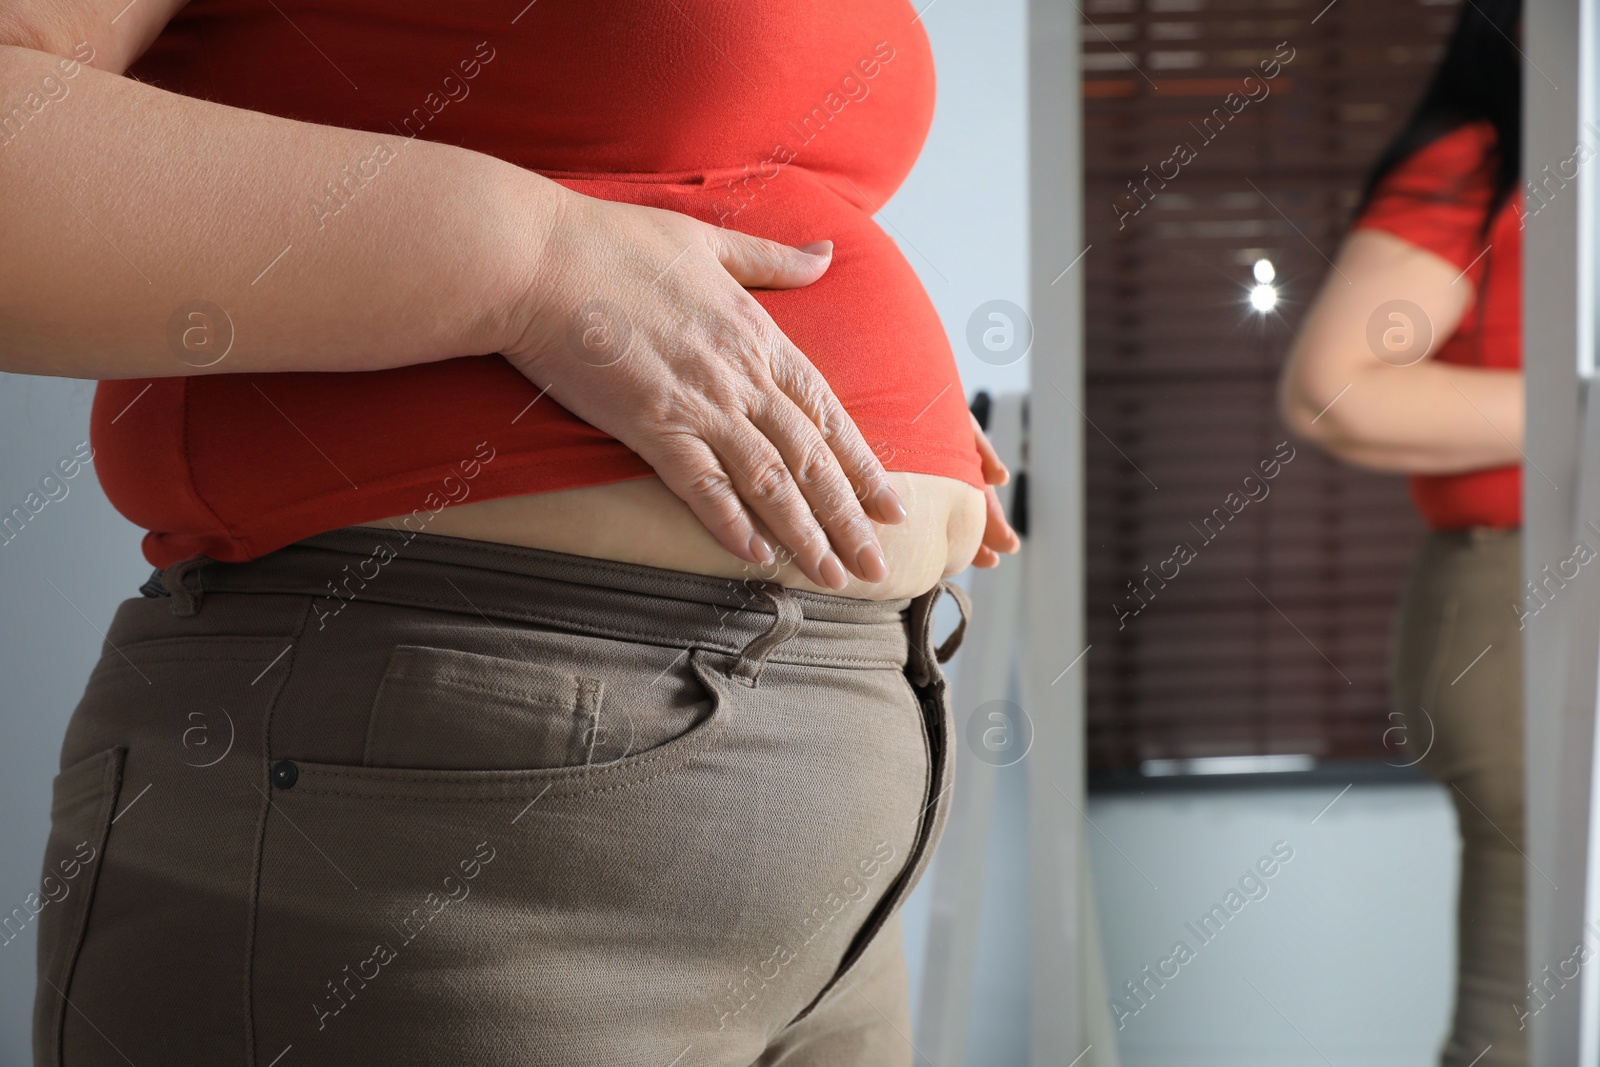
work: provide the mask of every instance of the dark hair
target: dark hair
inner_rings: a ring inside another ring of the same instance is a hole
[[[1518,184],[1521,166],[1521,56],[1512,40],[1518,34],[1522,10],[1521,0],[1462,0],[1460,13],[1441,62],[1410,120],[1384,151],[1365,182],[1357,211],[1366,207],[1379,183],[1413,154],[1444,135],[1471,121],[1488,120],[1496,132],[1495,192],[1484,222],[1484,229]]]

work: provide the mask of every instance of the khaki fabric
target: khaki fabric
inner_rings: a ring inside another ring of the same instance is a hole
[[[1527,1002],[1525,948],[1525,887],[1529,872],[1523,829],[1522,643],[1516,606],[1522,602],[1519,531],[1474,530],[1433,534],[1418,555],[1407,582],[1397,618],[1392,667],[1395,722],[1405,728],[1404,761],[1416,761],[1449,790],[1457,812],[1462,844],[1458,923],[1458,967],[1454,1021],[1441,1061],[1442,1067],[1523,1067],[1527,1062],[1526,1034],[1517,1010]]]
[[[188,560],[163,573],[167,593],[123,602],[65,737],[45,869],[66,892],[41,911],[35,1067],[391,1065],[561,1067],[911,1065],[905,975],[896,910],[925,869],[946,818],[954,755],[946,686],[930,629],[938,588],[914,600],[869,602],[437,536],[346,527],[240,565]]]

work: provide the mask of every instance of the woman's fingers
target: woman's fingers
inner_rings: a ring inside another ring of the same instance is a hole
[[[994,486],[990,485],[985,490],[986,515],[984,532],[978,555],[981,560],[987,553],[995,558],[993,563],[978,563],[979,566],[992,566],[999,561],[997,553],[1014,553],[1020,548],[1021,540],[1009,523]]]
[[[985,482],[989,485],[1003,485],[1009,482],[1009,471],[1001,460],[976,417],[969,412],[974,431],[976,444],[979,452]]]
[[[820,278],[831,263],[832,241],[821,241],[799,248],[733,231],[707,226],[708,240],[720,263],[739,284],[747,288],[785,289],[806,286]]]
[[[830,445],[806,415],[785,396],[774,396],[767,409],[754,413],[753,423],[777,449],[818,527],[846,568],[864,580],[875,583],[888,577],[889,572],[876,533]]]
[[[774,561],[773,549],[753,523],[721,457],[700,437],[685,433],[677,436],[667,448],[645,457],[666,486],[689,506],[699,520],[724,548],[746,562],[765,565]]]
[[[801,570],[812,582],[838,591],[849,583],[849,570],[831,545],[829,534],[818,521],[810,496],[800,482],[815,482],[819,474],[815,463],[818,447],[796,439],[794,428],[773,425],[771,434],[759,424],[745,423],[727,428],[720,443],[711,445],[748,506],[790,553]],[[855,540],[845,539],[845,546],[858,547]],[[881,567],[882,574],[869,580],[881,580],[888,570]]]
[[[770,362],[772,378],[777,387],[816,428],[828,446],[852,489],[852,495],[869,517],[880,523],[892,525],[904,521],[907,513],[882,464],[822,376],[798,348],[780,335],[778,347]]]
[[[991,568],[999,564],[999,553],[1014,554],[1021,546],[1020,538],[1009,523],[995,487],[1009,482],[1009,473],[974,415],[972,421],[976,445],[979,452],[985,483],[985,529],[972,565],[982,568]]]
[[[831,588],[842,588],[835,563],[868,582],[878,582],[889,576],[869,515],[885,523],[900,523],[907,515],[881,464],[818,371],[774,326],[764,336],[770,379],[780,393],[749,414],[785,463],[784,477],[754,478],[755,484],[790,485],[809,506],[812,522],[801,521],[794,511],[794,499],[785,490],[768,506],[777,509],[776,523],[756,501],[748,501],[770,529],[796,553],[796,560],[813,580]],[[784,288],[810,284],[822,276],[831,260],[832,242],[822,241],[802,249],[728,230],[714,230],[709,238],[720,263],[738,283],[748,288]],[[790,541],[785,529],[821,533],[819,544]]]

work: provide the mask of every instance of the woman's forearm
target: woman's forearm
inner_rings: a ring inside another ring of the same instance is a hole
[[[88,378],[127,378],[227,372],[372,370],[497,350],[516,337],[543,243],[569,194],[547,179],[486,155],[402,136],[309,124],[193,99],[33,49],[0,47],[0,370]]]
[[[1524,428],[1523,377],[1520,372],[1491,370],[1427,361],[1404,367],[1367,364],[1340,382],[1325,374],[1316,383],[1290,378],[1291,395],[1285,405],[1291,426],[1341,459],[1374,469],[1419,474],[1444,474],[1520,463]]]
[[[1456,332],[1476,295],[1465,271],[1444,258],[1383,230],[1358,229],[1345,240],[1331,274],[1307,313],[1287,360],[1281,384],[1280,409],[1290,428],[1341,459],[1377,470],[1421,474],[1445,474],[1517,464],[1523,439],[1523,380],[1520,372],[1444,363],[1427,357]]]

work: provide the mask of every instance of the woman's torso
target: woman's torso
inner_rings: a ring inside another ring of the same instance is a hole
[[[933,74],[926,36],[903,0],[790,0],[751,7],[707,0],[560,0],[443,8],[421,3],[194,0],[130,73],[165,88],[271,114],[374,131],[459,144],[538,171],[586,195],[665,208],[779,241],[834,240],[830,272],[807,289],[755,293],[779,326],[818,367],[910,499],[910,519],[883,532],[889,567],[924,584],[851,590],[879,597],[919,591],[950,566],[969,560],[982,516],[981,475],[952,354],[942,324],[909,264],[871,218],[914,163],[932,116]],[[554,405],[496,355],[357,374],[219,375],[101,383],[95,410],[96,463],[113,504],[149,531],[144,551],[158,567],[194,555],[246,560],[325,529],[410,516],[427,530],[721,574],[744,566],[715,548],[633,452]],[[348,174],[307,175],[307,212],[285,223],[286,240],[313,240],[321,227],[362,224],[360,189],[383,172],[351,159]]]

